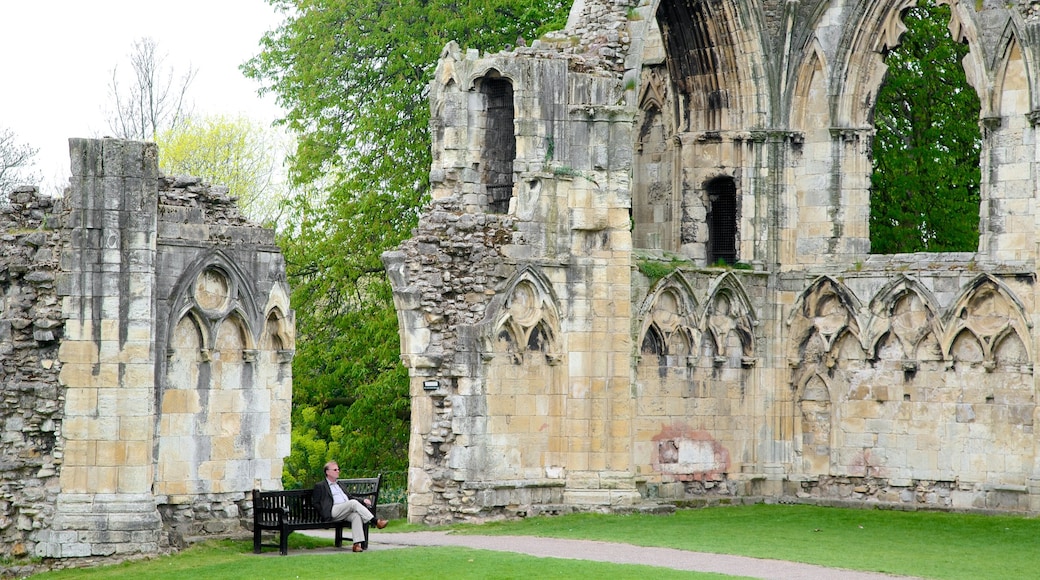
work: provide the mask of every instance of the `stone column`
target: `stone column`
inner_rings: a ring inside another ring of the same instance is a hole
[[[58,353],[63,368],[59,379],[67,389],[63,434],[66,440],[59,498],[52,529],[42,534],[36,555],[60,558],[157,552],[161,521],[152,495],[153,467],[152,454],[155,413],[155,351],[154,272],[157,211],[157,150],[154,144],[110,139],[98,140],[70,139],[72,169],[68,230],[70,237],[63,252],[61,286],[66,337]]]

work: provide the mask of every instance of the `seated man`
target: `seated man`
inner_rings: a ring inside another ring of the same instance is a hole
[[[353,552],[363,552],[364,533],[363,524],[371,521],[374,517],[370,510],[361,502],[348,496],[337,482],[339,471],[338,463],[331,461],[324,465],[325,479],[316,485],[313,492],[312,500],[324,520],[331,521],[349,520],[351,525],[351,535],[353,543]],[[378,519],[374,524],[379,529],[386,528],[387,520]],[[365,501],[370,507],[371,503],[366,497]]]

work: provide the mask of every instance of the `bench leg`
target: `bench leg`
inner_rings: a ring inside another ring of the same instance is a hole
[[[343,526],[341,525],[336,526],[335,543],[335,548],[341,548],[343,541]]]
[[[363,531],[364,537],[362,543],[362,548],[366,550],[368,549],[369,530],[370,524],[366,522],[363,525]]]
[[[288,536],[292,532],[284,527],[280,530],[279,539],[279,545],[280,555],[284,556],[287,555],[288,548],[287,544]]]
[[[259,525],[254,522],[253,539],[253,554],[261,554],[261,529]]]

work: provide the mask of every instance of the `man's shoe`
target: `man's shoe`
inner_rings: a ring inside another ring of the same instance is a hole
[[[386,527],[388,523],[388,521],[384,519],[377,519],[375,523],[377,529],[382,529]]]
[[[361,544],[362,543],[354,543],[352,549],[353,552],[363,552],[364,550]]]

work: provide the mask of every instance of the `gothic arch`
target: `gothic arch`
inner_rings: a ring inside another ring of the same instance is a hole
[[[219,335],[222,331],[222,326],[229,325],[237,331],[239,342],[242,351],[249,350],[255,350],[256,346],[256,340],[244,312],[239,308],[235,308],[225,316],[217,323],[215,335]],[[218,346],[215,341],[214,346]]]
[[[484,337],[486,353],[495,353],[497,344],[515,357],[522,357],[523,353],[536,350],[543,352],[548,362],[555,363],[561,357],[560,332],[560,316],[557,299],[550,284],[541,272],[532,267],[525,267],[515,275],[491,311],[498,312],[494,316],[489,335]],[[515,358],[513,362],[519,362],[520,358]]]
[[[167,343],[169,348],[175,348],[178,343],[172,339],[173,335],[177,332],[178,325],[186,319],[189,319],[199,333],[199,345],[200,351],[206,351],[212,347],[212,336],[209,331],[210,327],[206,318],[196,308],[190,308],[175,319],[173,325],[171,325],[171,340]]]
[[[860,128],[870,127],[877,93],[884,79],[887,67],[884,63],[884,56],[887,51],[899,45],[907,28],[903,21],[906,10],[916,5],[918,0],[862,0],[853,12],[862,16],[847,23],[832,76],[834,91],[840,98],[835,101],[834,124],[839,127]],[[977,92],[985,110],[989,100],[984,90],[988,85],[980,49],[971,19],[963,12],[967,10],[958,0],[940,2],[951,7],[950,33],[956,42],[968,42],[970,55],[964,64],[968,79]]]
[[[853,12],[861,15],[860,19],[848,22],[832,75],[834,87],[833,93],[841,96],[835,102],[836,109],[833,114],[835,127],[869,128],[878,89],[882,84],[887,68],[883,61],[885,51],[898,45],[907,29],[901,18],[905,10],[917,4],[916,0],[898,0],[894,2],[879,0],[864,0],[857,4],[863,7]]]
[[[663,112],[667,100],[666,98],[667,88],[665,84],[668,80],[656,69],[652,69],[651,73],[642,90],[642,95],[639,101],[639,108],[644,111],[648,111],[653,108]]]
[[[860,341],[861,337],[858,315],[861,305],[857,297],[842,284],[829,276],[820,276],[797,298],[786,325],[790,328],[788,354],[792,361],[800,361],[807,342],[814,336],[819,336],[824,353],[829,353],[837,340],[845,332],[849,332]]]
[[[949,360],[955,360],[954,349],[956,341],[966,332],[979,342],[982,353],[982,362],[990,369],[993,363],[994,350],[1009,333],[1016,334],[1032,359],[1029,339],[1031,326],[1022,303],[1012,291],[998,279],[988,274],[980,274],[968,284],[946,314],[944,323],[945,333],[941,345],[944,356]]]
[[[520,71],[515,67],[507,65],[505,66],[494,66],[489,64],[479,68],[468,71],[465,77],[460,80],[459,85],[469,91],[477,90],[481,81],[485,79],[498,79],[507,81],[514,87],[518,86],[521,76]]]
[[[274,349],[280,351],[290,351],[294,350],[294,338],[289,324],[285,316],[278,307],[269,310],[267,316],[260,344],[264,345],[268,344]]]
[[[1031,68],[1027,61],[1027,53],[1023,44],[1019,42],[1010,21],[995,57],[999,60],[994,63],[994,81],[992,85],[992,95],[986,95],[990,108],[990,116],[995,117],[1026,114],[1038,108],[1035,103],[1037,99],[1032,90]],[[1024,88],[1026,95],[1015,95],[1016,91],[1008,86],[1008,78],[1018,78],[1023,74],[1027,80]]]
[[[866,351],[875,359],[883,338],[890,335],[895,337],[902,347],[905,357],[915,359],[918,348],[931,334],[938,341],[943,335],[943,328],[939,309],[934,295],[917,280],[902,274],[879,290],[870,303],[870,318],[866,328]],[[914,301],[908,305],[907,300]]]
[[[724,0],[717,2],[684,2],[680,0],[656,0],[650,3],[650,13],[656,18],[664,43],[668,68],[677,97],[681,99],[685,131],[725,131],[747,126],[767,126],[768,92],[759,79],[766,79],[770,73],[759,57],[767,52],[762,47],[763,31],[756,6],[737,0]],[[741,49],[753,45],[757,50]]]
[[[725,351],[725,341],[728,334],[733,331],[740,338],[743,357],[754,357],[756,350],[754,329],[758,324],[753,307],[741,282],[734,273],[728,272],[714,280],[701,317],[704,322],[704,330],[713,339],[716,354]]]
[[[251,337],[251,344],[255,344],[263,325],[262,313],[255,300],[256,291],[252,281],[236,263],[219,249],[202,255],[186,268],[170,291],[170,328],[188,312],[194,310],[197,317],[204,321],[203,328],[212,332],[217,322],[236,310],[241,314]],[[227,292],[223,300],[217,295],[219,291]],[[223,281],[215,279],[223,276]],[[211,336],[207,343],[212,343]]]
[[[669,352],[668,346],[677,336],[687,344],[689,356],[696,356],[700,341],[698,329],[697,303],[690,285],[681,272],[676,271],[661,279],[654,287],[643,303],[640,309],[641,324],[636,343],[646,355],[644,348],[648,343],[646,338],[650,337],[651,343],[659,345],[663,350],[651,353],[661,356],[666,356],[677,353]]]
[[[676,109],[674,99],[669,98],[670,92],[668,76],[662,66],[655,66],[644,71],[642,94],[636,118],[636,130],[634,147],[633,186],[630,214],[634,247],[675,251],[679,244],[677,217],[678,213],[676,192],[681,190],[677,180],[679,148],[675,138]]]
[[[829,474],[831,469],[831,453],[834,446],[833,437],[834,425],[838,422],[835,416],[835,406],[832,395],[833,390],[825,376],[820,373],[813,373],[806,376],[797,388],[793,402],[795,406],[794,438],[793,443],[794,452],[801,460],[801,470],[808,474]]]
[[[565,464],[561,458],[567,414],[566,401],[566,367],[560,364],[562,357],[560,314],[551,285],[538,268],[527,266],[514,275],[489,307],[489,323],[482,337],[485,365],[482,386],[484,411],[478,411],[477,423],[470,435],[478,444],[485,459],[472,469],[481,477],[492,479],[538,479]]]
[[[827,115],[826,99],[828,62],[818,40],[814,36],[803,50],[808,54],[801,63],[795,78],[790,116],[792,129],[804,131],[814,128],[822,131],[831,125],[829,118],[823,119],[823,123],[810,121],[809,116],[815,115]],[[815,90],[823,94],[812,94]]]
[[[969,12],[972,8],[966,3],[958,0],[938,0],[938,4],[944,4],[950,7],[951,19],[947,26],[953,42],[969,44],[969,52],[962,61],[962,66],[965,72],[967,81],[974,89],[980,101],[980,117],[986,117],[992,106],[988,89],[992,85],[982,48],[979,41],[977,30]]]
[[[278,350],[291,352],[295,351],[295,330],[294,319],[289,302],[289,298],[284,288],[280,285],[275,285],[271,290],[265,308],[265,317],[266,323],[262,331],[265,338],[278,340],[280,346]],[[260,344],[267,342],[262,338]]]

